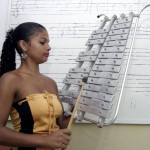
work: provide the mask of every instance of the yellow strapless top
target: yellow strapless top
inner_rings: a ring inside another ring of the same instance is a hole
[[[29,134],[36,134],[47,135],[55,131],[59,130],[59,126],[57,124],[56,120],[61,116],[62,112],[62,107],[56,95],[55,94],[51,94],[46,91],[43,92],[45,93],[38,93],[29,95],[25,98],[20,101],[14,103],[11,110],[10,116],[13,124],[16,131]],[[28,150],[45,150],[47,149],[31,148],[25,148]],[[17,148],[13,148],[13,150],[17,150],[17,149],[21,150],[25,150],[26,149]]]

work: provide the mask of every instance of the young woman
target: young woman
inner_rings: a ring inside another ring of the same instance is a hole
[[[6,39],[3,45],[0,66],[0,130],[0,145],[10,146],[14,150],[47,150],[66,149],[67,145],[68,145],[71,138],[71,133],[68,129],[64,129],[67,125],[67,119],[63,115],[63,108],[61,103],[59,99],[57,86],[54,80],[40,73],[39,68],[39,64],[46,62],[50,53],[49,38],[48,34],[45,28],[41,25],[37,23],[31,22],[27,22],[21,24],[14,29],[12,29],[7,32]],[[21,58],[21,62],[20,67],[16,69],[15,58],[15,51],[17,51]],[[7,122],[9,115],[10,115],[15,130],[10,129],[5,126]]]

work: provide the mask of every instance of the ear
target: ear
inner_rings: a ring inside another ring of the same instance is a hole
[[[19,46],[23,52],[27,52],[28,48],[28,46],[27,42],[23,41],[25,40],[21,40],[18,42]]]

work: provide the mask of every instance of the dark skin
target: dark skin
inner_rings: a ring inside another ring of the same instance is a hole
[[[57,95],[59,100],[58,90],[55,81],[39,72],[39,64],[46,62],[48,58],[51,49],[49,45],[49,38],[48,34],[46,30],[42,30],[30,37],[30,41],[26,42],[22,40],[18,42],[19,45],[23,52],[26,52],[27,58],[21,61],[21,64],[19,68],[13,71],[7,73],[3,75],[0,79],[0,115],[1,113],[0,122],[0,145],[12,146],[35,147],[43,147],[51,149],[55,149],[59,148],[62,149],[66,149],[67,145],[68,145],[71,138],[71,132],[67,129],[62,129],[67,127],[68,121],[63,115],[57,120],[58,124],[61,128],[60,130],[50,134],[51,135],[42,136],[34,134],[32,135],[20,133],[6,127],[6,125],[11,109],[13,103],[31,94],[39,93],[43,93],[44,90],[48,91],[49,93]]]

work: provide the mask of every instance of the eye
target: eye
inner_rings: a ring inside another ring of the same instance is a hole
[[[40,41],[40,44],[43,45],[45,44],[45,41]]]

